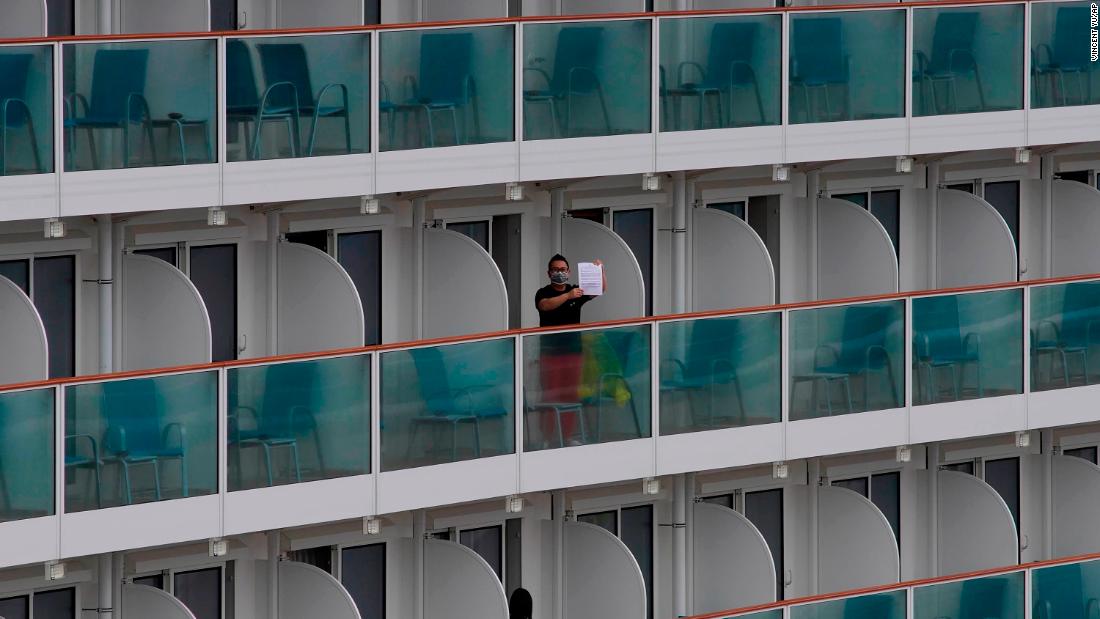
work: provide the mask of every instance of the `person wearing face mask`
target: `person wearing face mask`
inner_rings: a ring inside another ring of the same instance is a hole
[[[581,378],[583,357],[581,339],[579,333],[560,333],[543,337],[539,365],[542,402],[554,403],[578,403],[577,391]],[[596,297],[587,295],[577,286],[569,283],[570,265],[564,256],[557,254],[551,258],[547,266],[550,284],[536,291],[535,302],[539,315],[541,327],[551,327],[575,325],[580,323],[582,306]],[[573,436],[577,421],[575,412],[561,413],[561,437],[557,437],[563,443],[580,444]],[[557,418],[550,414],[542,414],[543,449],[550,446],[550,440],[557,435]],[[603,270],[604,290],[607,291],[606,269]],[[594,264],[603,266],[601,260],[593,260]]]

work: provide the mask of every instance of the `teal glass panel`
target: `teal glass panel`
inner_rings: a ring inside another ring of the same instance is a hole
[[[602,22],[526,24],[524,28],[523,88],[524,140],[646,133],[650,131],[651,78],[650,23],[647,19]]]
[[[54,501],[55,421],[53,388],[36,390],[0,393],[0,522],[4,522],[51,515],[55,513]]]
[[[781,59],[782,17],[778,15],[662,19],[660,26],[660,119],[662,131],[676,131],[780,124],[781,118]]]
[[[216,161],[217,125],[217,41],[193,40],[69,44],[64,46],[64,138],[66,171],[104,170],[137,167],[211,163]]]
[[[847,306],[838,306],[792,311],[789,318],[790,372],[790,419],[796,420],[851,413],[896,408],[904,405],[904,373],[903,368],[904,344],[904,305],[900,300]]]
[[[0,151],[0,176],[49,173],[53,171],[53,48],[49,46],[12,46],[0,48],[0,136],[2,140]]]
[[[379,115],[381,151],[513,141],[514,137],[514,25],[387,32],[380,33],[379,68],[380,72]]]
[[[381,459],[383,472],[514,453],[515,352],[513,339],[497,339],[382,353],[381,361]]]
[[[790,50],[789,119],[791,124],[904,117],[905,113],[905,12],[900,10],[792,14],[790,20]]]
[[[370,35],[365,33],[264,38],[226,39],[226,103],[227,159],[233,161],[354,154],[369,152],[370,60]]]
[[[530,451],[649,437],[651,433],[650,330],[648,325],[631,326],[596,330],[548,333],[524,337],[524,450]]]
[[[1093,20],[1091,8],[1095,3],[1082,1],[1059,3],[1035,3],[1031,8],[1032,107],[1039,108],[1094,104],[1100,104],[1100,64],[1092,59],[1093,42],[1091,36],[1098,26]]]
[[[1032,583],[1033,619],[1056,619],[1074,617],[1094,617],[1100,614],[1100,561],[1090,561],[1034,569],[1032,573]]]
[[[906,593],[904,589],[849,598],[828,600],[799,606],[791,606],[790,619],[906,619]]]
[[[1089,384],[1097,379],[1096,358],[1097,348],[1100,344],[1100,282],[1075,282],[1066,284],[1034,287],[1030,289],[1031,301],[1031,351],[1031,390],[1040,391]]]
[[[1005,619],[1024,619],[1024,572],[1013,572],[1004,574],[938,584],[914,588],[913,619],[937,619],[946,618],[961,619],[975,617]]]
[[[740,427],[781,421],[781,314],[768,313],[661,323],[659,327],[661,359],[660,364],[660,433],[665,435],[728,427]]]
[[[719,618],[715,617],[714,619],[783,619],[783,610],[781,608],[777,609],[741,614],[733,614]]]
[[[367,474],[370,467],[370,355],[353,356],[228,369],[228,487],[231,491]]]
[[[217,492],[218,373],[208,372],[127,379],[65,387],[65,510],[70,513],[102,508],[213,494]]]
[[[1023,109],[1023,55],[1024,6],[1018,3],[993,6],[976,6],[914,9],[913,24],[913,116],[921,116]]]
[[[914,404],[919,405],[1022,393],[1023,379],[1023,341],[1022,290],[1001,290],[977,293],[913,298],[913,350]]]

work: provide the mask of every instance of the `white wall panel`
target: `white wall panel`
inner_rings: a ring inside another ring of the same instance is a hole
[[[179,269],[160,259],[142,255],[126,254],[123,258],[122,305],[122,370],[126,371],[207,363],[211,362],[211,331],[209,315],[200,294],[191,281]]]
[[[276,28],[293,28],[357,25],[363,24],[363,0],[277,0],[276,9]]]
[[[3,4],[3,17],[0,21],[0,38],[22,38],[46,36],[45,0],[6,0]]]
[[[938,204],[938,257],[937,261],[938,275],[934,287],[945,288],[1016,281],[1018,268],[1015,242],[1007,224],[996,210],[984,200],[967,192],[949,189],[939,189]]]
[[[4,351],[0,356],[0,384],[11,384],[44,380],[48,378],[48,351],[47,338],[42,320],[32,302],[21,289],[5,277],[0,277],[0,351]]]
[[[896,251],[888,234],[879,221],[868,210],[850,201],[833,198],[819,198],[818,203],[818,297],[824,299],[864,296],[899,292],[899,275]]]
[[[149,586],[130,583],[122,585],[122,598],[121,603],[122,611],[129,619],[195,619],[194,615],[182,602],[166,591]]]
[[[606,226],[588,220],[568,218],[562,219],[562,241],[563,253],[570,262],[574,273],[578,262],[600,259],[604,262],[607,279],[607,289],[601,297],[589,301],[582,309],[582,322],[594,322],[643,316],[645,312],[645,293],[641,270],[636,258],[623,239]]]
[[[820,594],[897,583],[900,578],[900,560],[897,542],[888,520],[873,503],[858,493],[843,487],[825,486],[818,489],[818,587]]]
[[[1053,557],[1060,557],[1100,552],[1100,528],[1095,525],[1093,515],[1100,512],[1100,468],[1085,459],[1070,456],[1054,455],[1052,475],[1053,531]]]
[[[1051,276],[1056,277],[1100,272],[1100,244],[1096,240],[1100,234],[1100,190],[1087,184],[1074,181],[1054,179],[1053,184],[1052,215],[1053,219]]]
[[[363,346],[365,335],[365,327],[362,304],[354,283],[343,267],[327,254],[311,246],[281,241],[278,246],[278,339],[277,354],[289,354]]]
[[[775,277],[771,258],[763,242],[756,233],[745,221],[726,212],[715,209],[692,209],[692,311],[701,311],[769,305],[774,304]]]
[[[776,600],[776,579],[773,558],[764,537],[744,515],[723,506],[703,502],[694,504],[694,513],[692,523],[693,596],[695,613],[706,613],[773,602]]]
[[[424,231],[423,292],[423,338],[434,338],[463,335],[472,333],[500,331],[508,328],[508,301],[506,287],[498,268],[490,255],[476,242],[464,235],[451,230],[430,228]]]
[[[620,539],[597,525],[573,521],[564,523],[564,560],[565,580],[564,601],[564,619],[644,619],[647,615],[647,595],[641,570],[631,552]]]
[[[209,31],[210,26],[208,0],[121,0],[121,17],[122,33],[191,32]]]
[[[938,542],[939,574],[953,574],[1013,565],[1018,562],[1019,545],[1016,526],[1008,507],[998,493],[983,481],[972,475],[955,471],[942,470],[938,473]]]
[[[485,560],[472,550],[460,544],[445,540],[427,539],[424,545],[424,619],[508,619],[508,608],[506,596],[500,580]]]
[[[360,619],[360,614],[352,597],[339,581],[330,574],[312,565],[293,561],[281,561],[279,565],[279,605],[278,609],[279,619]]]

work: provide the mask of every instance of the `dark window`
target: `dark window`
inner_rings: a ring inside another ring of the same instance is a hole
[[[896,255],[900,255],[900,190],[895,190],[871,191],[870,211],[882,225],[888,234],[894,247]]]
[[[1018,181],[988,182],[984,188],[984,199],[997,210],[1007,224],[1010,230],[1018,251],[1019,247],[1019,234],[1020,185]]]
[[[164,589],[164,575],[160,573],[156,574],[134,578],[134,584],[148,586],[159,589]]]
[[[133,254],[149,256],[160,259],[174,266],[178,267],[177,249],[174,247],[164,247],[160,248],[142,249],[133,251]]]
[[[777,599],[783,599],[784,595],[783,578],[784,569],[783,556],[784,552],[783,501],[783,489],[774,489],[762,491],[745,493],[745,516],[753,523],[763,536],[771,552],[776,571]]]
[[[754,196],[749,198],[748,207],[748,223],[764,243],[770,256],[772,262],[775,281],[775,300],[780,300],[780,270],[779,266],[780,254],[780,196],[776,195]]]
[[[385,619],[386,565],[386,545],[384,543],[342,549],[341,581],[356,604],[362,619]]]
[[[569,211],[570,216],[575,219],[584,219],[605,225],[605,213],[604,209],[579,209]]]
[[[364,13],[364,23],[367,25],[381,24],[381,0],[365,0]]]
[[[50,378],[75,376],[75,341],[76,319],[75,296],[75,256],[59,256],[58,257],[36,258],[33,267],[33,297],[35,306],[43,322],[48,339],[49,369]]]
[[[838,199],[848,201],[856,204],[866,209],[868,205],[867,196],[867,192],[861,192],[859,193],[839,194],[835,194],[831,197]]]
[[[13,261],[0,261],[0,277],[5,277],[10,280],[26,294],[30,295],[30,260],[15,260]]]
[[[846,488],[855,492],[866,498],[869,498],[869,486],[867,477],[852,478],[854,479],[840,480],[831,482],[831,485],[834,486]]]
[[[1054,178],[1079,182],[1086,184],[1089,184],[1089,178],[1090,172],[1087,170],[1079,170],[1081,171],[1063,172],[1056,173]]]
[[[210,0],[210,28],[212,32],[217,32],[237,30],[237,0]]]
[[[331,574],[333,570],[332,567],[332,549],[328,546],[312,548],[293,551],[288,555],[291,560],[311,565]]]
[[[502,526],[493,526],[460,531],[459,540],[462,545],[471,549],[484,559],[503,582],[503,567]]]
[[[26,596],[0,599],[0,617],[7,619],[28,619],[29,615],[29,604]]]
[[[491,254],[504,280],[509,303],[509,328],[518,328],[522,326],[522,301],[520,295],[522,291],[522,260],[521,256],[522,240],[522,216],[517,214],[492,217],[492,241]]]
[[[73,619],[77,618],[75,602],[75,589],[69,588],[44,592],[36,592],[33,596],[33,615],[35,619]]]
[[[647,616],[651,619],[654,615],[653,603],[654,595],[654,582],[653,511],[653,505],[644,505],[628,508],[623,508],[621,512],[621,539],[633,554],[641,570],[645,584],[647,597]]]
[[[513,518],[506,521],[505,526],[505,589],[508,596],[523,585],[522,572],[522,532],[523,518]]]
[[[724,494],[715,496],[703,497],[702,502],[710,503],[723,506],[730,509],[734,509],[734,498],[733,494]]]
[[[733,201],[735,202],[711,203],[706,207],[725,212],[743,220],[747,220],[746,201]]]
[[[483,248],[487,253],[490,249],[490,240],[489,236],[490,222],[486,220],[484,221],[456,222],[447,224],[447,229],[454,231],[470,238]]]
[[[74,0],[46,0],[47,12],[47,35],[52,37],[55,36],[71,36],[75,34],[75,23]]]
[[[948,189],[963,191],[969,193],[974,193],[974,184],[971,180],[971,182],[949,184],[945,186]]]
[[[972,460],[962,461],[962,462],[947,464],[941,466],[941,470],[948,470],[960,472],[971,475],[974,475],[974,463]]]
[[[222,245],[196,246],[190,249],[189,273],[205,304],[210,318],[212,339],[212,360],[216,362],[235,359],[237,355],[237,249],[235,244]]]
[[[900,472],[894,472],[871,475],[871,500],[879,509],[889,522],[900,548]]]
[[[1071,449],[1066,449],[1062,451],[1062,455],[1084,459],[1094,464],[1098,464],[1098,448],[1094,446],[1092,447],[1086,447]]]
[[[337,236],[337,254],[339,262],[349,274],[357,289],[363,307],[365,327],[365,345],[381,344],[382,338],[382,233],[377,231],[341,234]]]
[[[449,541],[451,540],[451,529],[446,529],[444,530],[430,532],[429,535],[431,538],[440,540]]]
[[[1020,481],[1019,458],[1014,457],[1003,459],[985,461],[985,481],[998,492],[1008,506],[1018,530],[1020,525]]]
[[[646,315],[653,315],[653,264],[654,258],[653,235],[653,209],[642,209],[615,211],[613,215],[613,229],[630,248],[640,267],[646,295]]]
[[[323,252],[328,253],[328,241],[329,233],[325,230],[319,230],[315,231],[308,231],[289,233],[285,235],[287,241],[307,245],[315,248]]]
[[[598,526],[612,533],[613,535],[618,536],[618,515],[616,511],[607,511],[580,515],[577,519],[578,521]]]
[[[192,613],[196,619],[221,619],[222,597],[222,581],[221,568],[216,567],[199,570],[176,573],[174,579],[174,594]]]
[[[518,17],[522,15],[522,0],[508,0],[508,17]]]

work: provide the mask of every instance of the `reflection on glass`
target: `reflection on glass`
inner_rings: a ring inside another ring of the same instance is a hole
[[[248,367],[232,368],[228,371],[228,482],[230,491],[364,474],[370,471],[370,356],[355,356]]]
[[[780,71],[782,19],[780,15],[664,19],[660,23],[660,83],[661,131],[674,131],[780,124]]]
[[[216,161],[215,146],[216,134],[217,43],[213,40],[178,40],[132,43],[83,43],[64,46],[64,115],[65,171],[100,170],[134,167],[208,163]]]
[[[664,435],[727,427],[739,427],[781,421],[781,371],[780,314],[771,313],[664,323],[659,325],[661,358],[660,367],[661,423],[660,432]]]
[[[1100,70],[1100,63],[1092,62],[1090,50],[1091,32],[1095,25],[1091,26],[1090,2],[1081,1],[1064,3],[1038,3],[1031,6],[1032,107],[1039,108],[1094,104],[1100,103],[1100,88],[1093,87]]]
[[[524,337],[524,389],[525,427],[524,447],[527,451],[650,437],[650,331],[648,324],[590,331],[550,333]]]
[[[528,24],[524,27],[523,99],[524,103],[524,140],[645,133],[650,131],[650,22],[646,20],[600,22]]]
[[[381,151],[510,141],[514,140],[514,27],[509,24],[471,28],[399,31],[381,33],[379,62],[381,77],[379,101]]]
[[[1022,4],[1007,4],[997,6],[914,9],[913,24],[913,115],[918,116],[1023,109],[1023,36],[1024,8]]]
[[[1022,290],[1003,290],[978,293],[917,298],[913,299],[913,353],[914,403],[918,405],[1021,393],[1023,377],[1023,345]]]
[[[849,598],[828,600],[820,602],[791,607],[790,615],[791,619],[906,619],[906,590],[901,590],[872,594]]]
[[[790,418],[796,420],[833,415],[895,408],[903,405],[904,305],[899,300],[850,306],[828,307],[794,311],[790,315]]]
[[[354,34],[246,39],[229,39],[226,43],[226,88],[228,159],[234,161],[361,153],[369,151],[369,34]]]
[[[1015,572],[1004,574],[914,588],[913,619],[988,617],[1024,619],[1024,572]]]
[[[0,393],[0,522],[12,521],[54,514],[54,391],[50,389]]]
[[[905,113],[904,106],[905,12],[899,11],[834,12],[819,14],[792,14],[790,20],[791,33],[789,115],[791,124],[903,117]]]
[[[1033,615],[1034,619],[1056,619],[1064,617],[1090,617],[1100,613],[1100,560],[1039,568],[1032,571],[1032,583]]]
[[[1100,282],[1075,282],[1066,284],[1031,288],[1031,389],[1037,391],[1089,384],[1096,375],[1090,355],[1100,343]]]
[[[783,619],[783,610],[780,608],[776,609],[763,611],[744,614],[730,615],[720,619]]]
[[[514,339],[497,339],[382,353],[381,361],[381,429],[382,471],[390,471],[514,453]]]
[[[49,173],[53,171],[53,79],[53,48],[49,46],[0,47],[0,176]]]
[[[217,493],[217,395],[218,377],[215,371],[75,385],[65,388],[65,510],[70,513],[80,511]]]

